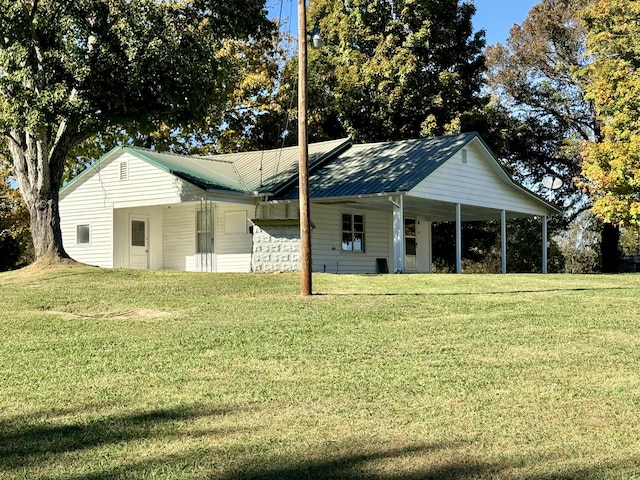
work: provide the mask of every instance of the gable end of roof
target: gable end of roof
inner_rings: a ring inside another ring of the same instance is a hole
[[[125,149],[121,146],[116,146],[101,156],[94,164],[89,166],[61,187],[59,194],[61,199],[66,196],[71,192],[84,180],[90,177],[94,174],[98,172],[103,163],[104,163],[119,151],[123,151]]]

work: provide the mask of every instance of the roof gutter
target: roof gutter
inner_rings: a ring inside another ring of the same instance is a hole
[[[208,194],[211,194],[219,196],[235,198],[252,198],[252,194],[249,192],[240,192],[228,190],[208,188],[204,191]]]
[[[382,198],[380,199],[389,198],[391,201],[391,197],[398,196],[406,196],[408,192],[406,191],[394,191],[390,192],[382,192],[371,194],[365,194],[346,196],[323,197],[317,198],[312,198],[309,200],[316,202],[326,202],[343,201],[373,198]],[[266,200],[261,203],[276,204],[297,202],[299,199],[291,199],[281,200],[276,199],[272,200]]]

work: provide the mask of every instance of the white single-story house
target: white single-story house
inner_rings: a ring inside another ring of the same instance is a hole
[[[61,225],[65,250],[77,261],[108,268],[166,269],[188,271],[232,272],[299,271],[298,147],[292,147],[265,151],[197,157],[162,153],[131,147],[116,147],[66,185],[60,192]],[[470,133],[442,137],[368,144],[354,144],[346,139],[309,144],[309,179],[312,255],[312,269],[316,272],[349,273],[406,272],[430,272],[432,268],[431,226],[433,222],[457,221],[457,270],[461,271],[461,222],[500,218],[502,227],[503,272],[506,272],[506,219],[520,217],[540,217],[543,231],[543,272],[546,268],[547,218],[560,212],[558,208],[513,181],[478,134]]]

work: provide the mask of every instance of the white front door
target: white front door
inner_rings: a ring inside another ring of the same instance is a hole
[[[416,230],[416,219],[409,218],[405,218],[404,221],[405,253],[405,271],[417,271],[417,259],[416,255],[417,253]]]
[[[129,242],[129,267],[132,269],[149,269],[149,216],[139,215],[130,215],[129,222],[130,229]]]

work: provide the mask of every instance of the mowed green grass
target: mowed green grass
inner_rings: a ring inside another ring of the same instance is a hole
[[[334,276],[314,275],[314,297],[300,297],[298,275],[241,275],[116,271],[69,267],[0,275],[0,479],[336,479],[640,479],[640,276],[440,275]]]

